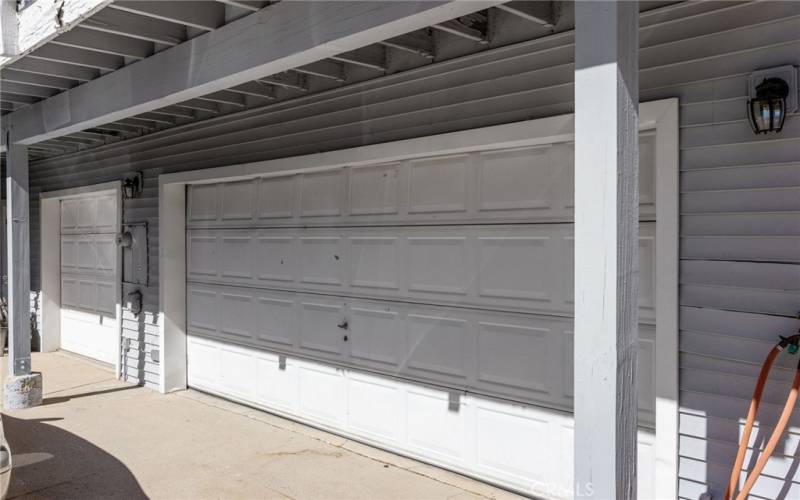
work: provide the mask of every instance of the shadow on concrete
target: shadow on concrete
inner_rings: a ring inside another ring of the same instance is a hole
[[[48,423],[59,419],[21,419],[3,415],[4,431],[12,452],[13,466],[8,498],[79,498],[83,499],[106,498],[142,499],[147,498],[133,474],[125,465],[113,456],[85,439]]]
[[[80,398],[111,393],[127,390],[140,388],[136,385],[131,385],[129,386],[119,387],[83,393],[64,396],[46,397],[43,400],[42,405],[49,405],[61,403]]]

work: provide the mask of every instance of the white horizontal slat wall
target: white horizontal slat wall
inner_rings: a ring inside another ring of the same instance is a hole
[[[746,122],[747,74],[757,69],[788,64],[800,65],[800,2],[691,2],[644,13],[641,19],[641,100],[679,97],[681,102],[681,392],[680,497],[693,500],[707,490],[721,496],[738,439],[738,419],[745,415],[758,367],[777,334],[796,331],[800,323],[794,316],[800,305],[800,114],[791,114],[781,135],[754,136]],[[144,197],[125,202],[125,222],[149,221],[150,283],[144,291],[146,314],[139,320],[126,313],[124,325],[135,341],[127,364],[130,375],[152,385],[160,369],[147,353],[157,344],[157,289],[158,285],[157,176],[162,173],[204,168],[297,155],[543,117],[572,111],[573,33],[565,32],[535,40],[458,58],[315,95],[184,126],[84,152],[32,163],[33,220],[38,216],[38,192],[114,180],[135,169],[145,172]],[[795,414],[792,427],[753,493],[761,498],[799,498],[800,483],[797,462],[800,422]],[[791,360],[783,360],[767,393],[759,445],[780,410],[781,398],[788,388]],[[34,221],[32,249],[38,250],[38,230]],[[34,253],[33,276],[38,274],[38,257]]]

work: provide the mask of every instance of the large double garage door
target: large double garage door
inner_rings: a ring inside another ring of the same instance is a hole
[[[190,186],[187,195],[187,243],[188,379],[191,386],[271,410],[375,444],[530,493],[569,498],[572,483],[573,287],[573,144],[564,142],[521,148],[479,151],[451,156],[437,156],[359,167],[348,167]],[[654,134],[641,134],[641,174],[640,417],[640,496],[652,496],[652,429],[654,420],[655,266]]]

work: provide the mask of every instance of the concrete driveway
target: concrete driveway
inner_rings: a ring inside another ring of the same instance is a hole
[[[108,368],[68,353],[33,354],[33,369],[43,372],[45,394],[43,407],[3,413],[6,436],[12,449],[14,466],[8,498],[275,498],[320,499],[356,498],[373,499],[434,499],[511,498],[515,495],[472,480],[268,414],[189,390],[168,395],[116,381]]]

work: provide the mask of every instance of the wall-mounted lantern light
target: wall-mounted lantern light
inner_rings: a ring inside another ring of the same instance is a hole
[[[766,134],[770,132],[780,132],[788,115],[798,109],[798,68],[792,65],[787,65],[778,67],[766,68],[755,71],[749,75],[748,84],[747,118],[755,134]]]
[[[786,117],[787,107],[786,99],[789,93],[789,86],[785,80],[773,77],[764,79],[761,83],[756,86],[756,96],[748,101],[748,115],[752,128],[756,134],[781,131]]]
[[[123,197],[126,199],[131,199],[140,196],[143,188],[143,176],[142,172],[136,172],[126,176],[122,182]]]

